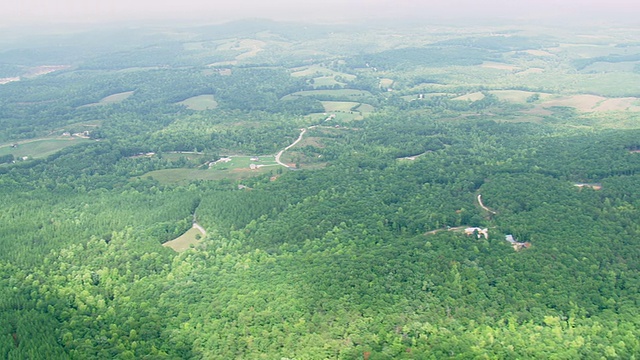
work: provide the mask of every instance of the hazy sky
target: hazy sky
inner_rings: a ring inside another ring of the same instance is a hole
[[[539,16],[557,18],[565,16],[578,17],[596,20],[608,18],[623,17],[632,18],[640,14],[640,0],[393,0],[230,0],[226,1],[216,0],[4,0],[0,10],[0,24],[5,25],[43,23],[54,23],[77,22],[87,23],[147,19],[193,19],[217,21],[244,18],[269,18],[279,20],[343,21],[350,19],[397,17],[429,18],[474,17],[505,18],[534,18]]]

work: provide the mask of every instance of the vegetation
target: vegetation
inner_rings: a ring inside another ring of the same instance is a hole
[[[441,34],[429,34],[400,49],[388,31],[361,30],[376,40],[345,47],[350,29],[253,21],[188,29],[200,40],[184,40],[148,29],[152,37],[105,35],[100,45],[86,45],[85,34],[66,35],[66,49],[38,48],[2,52],[2,73],[11,75],[19,67],[65,62],[75,66],[0,87],[0,249],[0,357],[10,359],[218,359],[263,359],[634,358],[640,351],[640,189],[640,133],[637,94],[629,94],[624,106],[604,106],[612,84],[590,83],[601,95],[600,111],[587,112],[574,102],[592,75],[575,71],[580,54],[556,44],[577,41],[571,35],[539,35],[486,37],[486,30],[451,28]],[[634,59],[599,52],[593,61],[630,61]],[[489,238],[463,234],[466,227],[488,228]],[[517,70],[481,67],[487,61],[505,63]],[[515,252],[506,235],[531,245]],[[632,68],[619,68],[615,77],[637,76]],[[397,29],[408,37],[420,37],[415,29]],[[547,69],[518,78],[517,71]],[[59,135],[81,133],[84,138]]]

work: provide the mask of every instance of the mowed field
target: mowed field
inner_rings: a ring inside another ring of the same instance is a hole
[[[205,236],[201,231],[201,230],[195,227],[193,227],[179,237],[173,240],[167,242],[162,245],[168,247],[172,249],[177,252],[182,252],[188,250],[192,245],[196,245],[201,242],[201,238]]]
[[[293,99],[297,97],[306,96],[333,97],[337,97],[344,98],[350,100],[357,100],[360,98],[367,96],[373,96],[369,91],[349,89],[337,89],[335,90],[312,90],[295,92],[291,94],[284,96],[281,100],[286,100]]]
[[[185,106],[189,109],[199,111],[214,109],[218,106],[218,104],[213,95],[198,95],[200,96],[195,96],[182,101],[178,103]]]
[[[18,142],[18,146],[14,148],[11,143],[0,146],[0,156],[3,155],[13,154],[15,158],[29,157],[30,158],[42,158],[51,155],[64,148],[85,142],[88,142],[92,140],[73,137],[61,137],[57,138],[47,138]]]
[[[640,111],[640,99],[631,97],[621,98],[609,98],[593,95],[583,94],[581,95],[565,96],[549,100],[542,103],[541,106],[546,108],[556,106],[563,106],[572,107],[579,111],[584,112],[620,111]]]
[[[97,106],[106,105],[117,103],[119,103],[125,100],[129,97],[134,94],[134,91],[128,91],[126,92],[116,93],[105,97],[98,102],[84,105],[80,106],[80,108],[85,107]]]
[[[142,178],[150,177],[164,184],[188,183],[193,180],[220,180],[224,179],[237,180],[248,178],[269,173],[281,168],[275,161],[274,155],[260,156],[258,161],[252,161],[250,156],[236,156],[230,157],[231,160],[227,162],[220,161],[207,167],[195,168],[183,168],[158,170],[149,172],[141,176]],[[256,164],[255,168],[251,169],[251,164]]]
[[[493,90],[488,92],[502,100],[517,103],[526,103],[533,95],[538,95],[539,99],[534,102],[539,105],[536,108],[543,109],[554,107],[571,107],[581,112],[627,111],[640,111],[640,98],[630,97],[612,98],[588,94],[580,94],[564,96],[547,93],[540,93],[528,91],[514,90]],[[454,100],[473,101],[481,100],[486,96],[481,92],[474,92],[453,98]]]

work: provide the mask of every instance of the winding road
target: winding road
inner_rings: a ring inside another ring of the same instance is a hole
[[[477,197],[478,202],[481,207],[482,208],[486,211],[492,214],[496,214],[498,213],[494,211],[485,206],[482,201],[480,193]]]
[[[292,167],[282,162],[280,159],[283,153],[295,145],[302,140],[304,133],[308,130],[305,128],[303,129],[302,129],[300,134],[298,138],[291,144],[282,150],[276,155],[275,160],[277,163],[285,167],[290,168]]]

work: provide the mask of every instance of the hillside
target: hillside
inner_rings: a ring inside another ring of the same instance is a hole
[[[121,30],[59,35],[68,52],[26,42],[0,51],[1,70],[14,80],[0,85],[0,355],[1,359],[253,359],[632,358],[640,353],[640,98],[637,44],[614,28],[574,31],[518,26],[389,28],[287,24],[264,21],[247,21],[223,25],[168,29],[148,28],[120,42]],[[23,72],[40,66],[52,71],[25,77]],[[87,35],[102,39],[99,45],[86,46]]]

